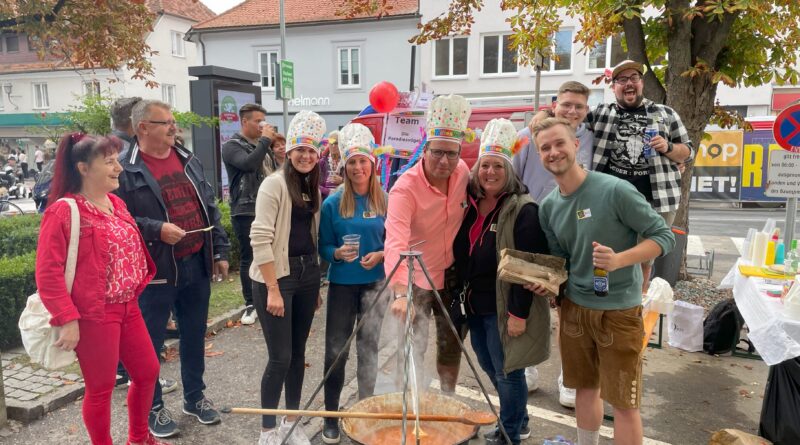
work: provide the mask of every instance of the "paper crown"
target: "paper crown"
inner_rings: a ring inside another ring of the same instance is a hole
[[[302,146],[306,146],[319,151],[322,137],[326,131],[326,125],[324,119],[315,112],[307,110],[300,110],[293,118],[288,127],[286,147],[286,153],[295,148]]]
[[[517,153],[521,147],[525,143],[524,139],[518,139],[517,131],[512,122],[508,119],[498,118],[488,122],[484,130],[482,131],[479,149],[479,159],[485,156],[496,156],[501,157],[511,162],[513,155]]]
[[[439,96],[433,99],[428,109],[427,116],[427,132],[428,140],[449,140],[459,142],[467,136],[469,132],[467,127],[471,112],[471,108],[467,101],[463,96],[457,95],[449,95],[447,96]]]
[[[357,123],[349,123],[340,130],[338,135],[339,141],[339,147],[346,162],[352,157],[360,155],[365,156],[374,161],[373,150],[375,147],[374,137],[370,130],[364,125]]]

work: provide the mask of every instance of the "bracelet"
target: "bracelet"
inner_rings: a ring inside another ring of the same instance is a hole
[[[399,294],[395,294],[394,299],[395,300],[401,299],[402,298],[406,298],[407,296],[406,294],[402,293],[397,293]]]
[[[267,288],[274,288],[278,287],[278,282],[276,282],[271,284],[269,283],[265,283]]]

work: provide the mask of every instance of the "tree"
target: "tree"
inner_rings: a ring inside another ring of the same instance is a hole
[[[668,105],[679,113],[695,146],[699,146],[706,125],[711,122],[729,126],[736,123],[743,125],[743,117],[724,112],[715,101],[719,83],[731,86],[757,86],[773,81],[780,85],[799,83],[798,63],[800,56],[800,1],[796,0],[501,0],[500,7],[512,13],[508,21],[513,34],[510,45],[518,48],[519,64],[533,65],[537,52],[546,57],[552,56],[552,34],[559,29],[565,15],[579,18],[582,27],[575,38],[587,50],[613,36],[623,34],[628,58],[647,64],[644,93],[650,100]],[[454,34],[468,34],[474,21],[473,14],[484,6],[483,0],[451,0],[448,11],[419,26],[419,34],[410,39],[410,43],[421,44]],[[390,7],[388,0],[342,0],[340,13],[349,17],[366,14],[382,16]],[[692,169],[690,164],[683,176],[681,205],[674,223],[687,228],[689,193]],[[655,64],[665,58],[669,61],[660,67]]]
[[[132,71],[132,78],[144,80],[148,86],[157,86],[156,82],[149,80],[153,75],[153,68],[148,58],[155,54],[144,41],[151,30],[155,14],[148,10],[143,0],[4,0],[0,2],[0,31],[23,33],[27,35],[42,60],[52,60],[55,65],[75,66],[80,69],[102,69],[117,70],[125,66]]]

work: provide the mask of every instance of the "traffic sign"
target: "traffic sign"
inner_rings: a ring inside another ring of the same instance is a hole
[[[280,60],[280,91],[282,99],[293,99],[295,90],[294,79],[294,71],[293,62],[286,60]]]
[[[773,131],[774,137],[779,146],[792,152],[800,153],[800,104],[796,104],[788,107],[781,112],[777,117],[773,126]]]

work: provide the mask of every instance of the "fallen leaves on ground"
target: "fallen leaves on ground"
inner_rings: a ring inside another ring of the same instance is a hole
[[[179,354],[177,348],[173,347],[167,347],[166,350],[161,353],[161,355],[167,363],[175,360],[178,358]]]

